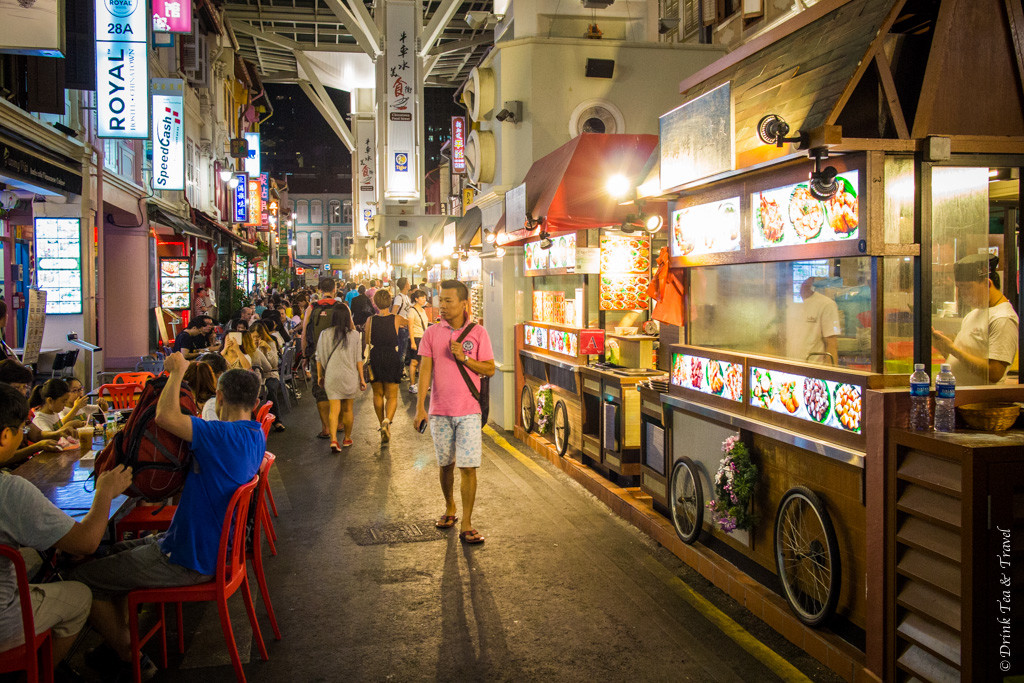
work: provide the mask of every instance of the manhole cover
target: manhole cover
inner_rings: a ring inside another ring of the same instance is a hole
[[[356,544],[362,546],[384,544],[407,543],[442,540],[447,536],[435,527],[435,520],[430,520],[377,524],[364,527],[351,527],[347,530]]]

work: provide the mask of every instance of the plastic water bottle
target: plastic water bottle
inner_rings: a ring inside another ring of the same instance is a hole
[[[934,424],[935,430],[941,432],[955,432],[955,409],[954,405],[955,391],[955,378],[951,371],[949,364],[942,364],[939,373],[936,378],[936,394]]]
[[[928,431],[931,427],[930,392],[930,378],[923,364],[915,364],[913,373],[910,378],[910,413],[909,428],[913,431]]]

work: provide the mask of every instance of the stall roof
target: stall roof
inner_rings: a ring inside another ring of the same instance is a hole
[[[456,245],[462,247],[468,247],[473,245],[474,243],[479,244],[479,239],[476,239],[482,225],[482,212],[479,207],[471,206],[462,217],[458,218],[456,227],[457,233]]]
[[[202,211],[193,209],[193,213],[198,223],[204,223],[214,231],[219,233],[233,240],[242,248],[255,252],[256,250],[256,245],[245,240],[228,228]]]
[[[209,233],[205,232],[192,223],[167,211],[157,206],[150,204],[148,208],[148,216],[150,222],[165,226],[171,229],[177,234],[190,236],[208,241],[212,238]]]
[[[565,232],[619,224],[634,208],[620,204],[618,199],[611,197],[606,190],[606,181],[614,175],[621,174],[631,180],[638,176],[658,143],[658,135],[635,135],[583,133],[547,155],[535,161],[526,175],[526,203],[529,216],[539,220],[543,217],[543,226],[550,233]],[[521,239],[531,235],[533,231],[519,230],[512,233]],[[497,229],[504,227],[504,215],[497,224]]]

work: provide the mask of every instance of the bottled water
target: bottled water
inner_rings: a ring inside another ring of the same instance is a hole
[[[936,431],[945,432],[955,432],[955,409],[954,405],[955,391],[955,378],[951,371],[949,364],[942,364],[939,373],[936,378],[936,393],[934,425]]]
[[[930,392],[930,378],[923,364],[915,364],[913,373],[910,378],[910,410],[909,429],[915,431],[928,431],[931,427]]]

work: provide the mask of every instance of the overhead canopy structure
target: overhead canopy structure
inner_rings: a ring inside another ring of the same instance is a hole
[[[498,237],[499,242],[506,244],[533,236],[543,229],[550,233],[565,232],[619,224],[631,213],[636,211],[636,207],[621,204],[621,198],[613,197],[606,188],[609,178],[619,174],[632,181],[642,172],[658,142],[657,135],[637,135],[584,133],[535,162],[525,176],[527,215],[540,222],[535,230],[514,230],[515,226],[507,226],[506,234]],[[503,215],[496,229],[501,230],[506,219]]]

